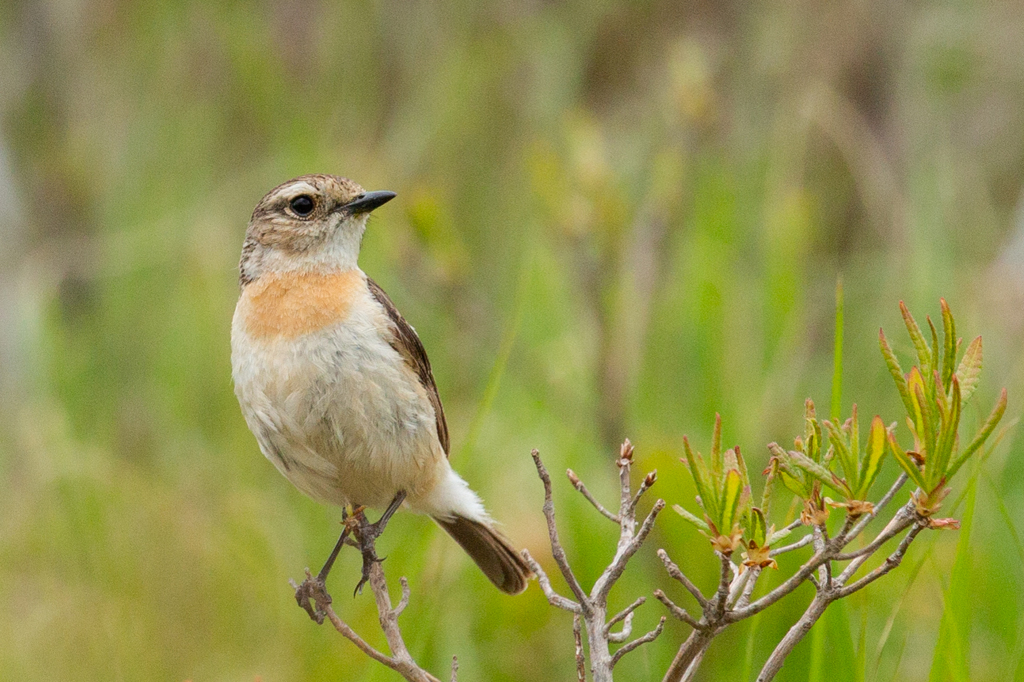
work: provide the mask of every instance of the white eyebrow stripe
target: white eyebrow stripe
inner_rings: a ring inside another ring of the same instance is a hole
[[[279,192],[279,194],[290,199],[303,194],[317,194],[320,192],[317,188],[305,181],[300,181],[282,188]]]

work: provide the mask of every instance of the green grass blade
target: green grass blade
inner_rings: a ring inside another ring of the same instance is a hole
[[[842,358],[843,344],[844,300],[842,276],[837,277],[836,292],[835,322],[834,333],[834,349],[831,406],[831,418],[838,423],[841,417],[842,379],[843,357]]]
[[[972,483],[968,492],[957,543],[957,548],[948,588],[945,592],[943,611],[938,638],[933,655],[929,682],[959,682],[969,680],[969,633],[973,598],[971,588],[971,534],[976,495],[976,485]]]

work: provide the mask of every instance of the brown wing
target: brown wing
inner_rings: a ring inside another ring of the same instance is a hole
[[[369,289],[373,296],[384,308],[393,326],[393,334],[389,343],[403,358],[412,370],[416,373],[427,393],[435,412],[438,438],[446,455],[450,452],[450,441],[443,408],[425,349],[412,326],[402,317],[389,297],[378,284],[371,279],[367,278]]]

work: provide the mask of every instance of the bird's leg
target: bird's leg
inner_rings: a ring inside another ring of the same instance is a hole
[[[375,551],[375,541],[383,532],[392,515],[400,508],[406,497],[406,491],[399,491],[395,496],[383,514],[377,522],[371,524],[366,519],[365,514],[358,514],[359,524],[355,532],[363,558],[362,576],[356,587],[354,594],[360,593],[363,586],[369,579],[370,569],[373,563],[378,563],[383,560],[377,557]]]
[[[315,578],[310,576],[308,568],[306,572],[307,577],[302,584],[296,587],[295,597],[297,602],[318,624],[322,624],[326,612],[320,607],[330,604],[332,600],[325,587],[325,581],[342,547],[350,535],[358,526],[358,518],[366,519],[362,515],[362,508],[358,508],[352,515],[348,514],[347,509],[342,509],[342,523],[344,527],[334,548],[320,571]],[[315,609],[311,600],[317,604]]]

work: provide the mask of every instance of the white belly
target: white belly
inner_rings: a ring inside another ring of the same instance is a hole
[[[449,468],[436,434],[434,410],[416,376],[381,335],[383,311],[357,307],[342,321],[298,338],[253,339],[247,334],[237,309],[232,330],[232,366],[235,389],[247,423],[255,435],[265,456],[298,488],[315,499],[341,505],[349,503],[377,507],[386,506],[400,489],[407,491],[410,507],[429,495]]]

